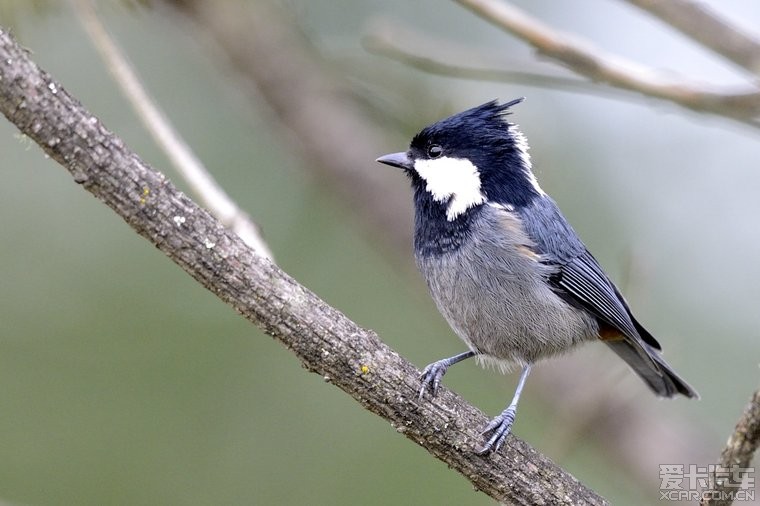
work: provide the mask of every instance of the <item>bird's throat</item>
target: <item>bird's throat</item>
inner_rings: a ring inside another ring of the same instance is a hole
[[[470,235],[472,222],[480,213],[479,205],[451,220],[447,218],[448,201],[440,202],[434,199],[432,195],[423,188],[415,188],[415,231],[414,242],[416,254],[431,255],[440,255],[455,251],[460,248],[463,243]]]

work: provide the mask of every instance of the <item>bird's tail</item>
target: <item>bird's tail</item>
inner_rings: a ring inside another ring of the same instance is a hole
[[[690,398],[699,398],[699,394],[673,371],[658,352],[646,344],[642,343],[650,360],[647,360],[635,346],[626,340],[606,342],[618,356],[622,358],[642,379],[657,396],[672,398],[679,393]]]

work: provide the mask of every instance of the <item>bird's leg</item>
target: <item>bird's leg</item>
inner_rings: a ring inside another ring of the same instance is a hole
[[[475,351],[468,351],[452,357],[443,359],[430,364],[426,366],[420,376],[422,383],[419,393],[419,399],[423,397],[426,390],[430,389],[432,396],[435,398],[442,378],[450,366],[476,355]]]
[[[482,455],[492,451],[495,452],[499,450],[510,431],[516,416],[516,411],[520,396],[526,380],[531,370],[531,364],[524,367],[520,376],[516,390],[512,401],[509,405],[502,413],[492,420],[481,434],[484,435],[492,433],[491,437],[477,453]]]

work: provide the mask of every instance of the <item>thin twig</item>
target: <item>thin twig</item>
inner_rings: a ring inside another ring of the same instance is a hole
[[[166,116],[153,101],[126,57],[122,53],[101,22],[90,0],[72,0],[81,22],[108,69],[142,122],[196,196],[213,215],[242,238],[249,245],[261,255],[273,261],[273,254],[261,235],[258,227],[244,211],[239,208],[220,186],[176,130]]]
[[[617,96],[627,94],[621,89],[610,87],[601,87],[589,81],[578,77],[568,70],[545,65],[538,66],[529,62],[508,61],[503,58],[487,58],[473,50],[467,50],[448,41],[424,37],[410,29],[404,28],[399,22],[372,24],[362,42],[364,47],[368,52],[386,57],[430,74],[457,78],[490,81],[519,83],[547,88],[564,90],[595,95],[609,93]]]
[[[647,11],[672,27],[722,56],[755,74],[760,74],[760,39],[756,36],[742,30],[737,26],[722,17],[708,6],[691,0],[625,0],[630,3]]]
[[[385,418],[404,435],[465,476],[474,486],[497,500],[517,504],[606,504],[605,500],[518,438],[509,436],[502,452],[482,458],[472,450],[483,441],[478,429],[488,421],[484,414],[445,388],[433,402],[417,400],[418,369],[379,340],[374,332],[363,329],[309,291],[272,263],[258,255],[237,236],[179,191],[166,177],[149,166],[54,80],[31,61],[28,54],[0,27],[0,110],[18,129],[36,142],[48,155],[64,166],[78,183],[121,216],[137,232],[147,239],[209,290],[295,353],[307,368],[345,391],[369,410]]]
[[[542,54],[562,63],[575,72],[591,79],[645,95],[667,100],[696,111],[713,113],[728,117],[755,127],[760,127],[757,117],[760,113],[760,92],[755,86],[729,90],[700,87],[688,82],[668,79],[656,74],[653,70],[608,54],[586,42],[579,42],[574,38],[554,30],[539,20],[510,4],[499,0],[454,0],[485,20],[531,44]]]
[[[366,120],[364,109],[353,98],[345,81],[337,83],[317,49],[305,46],[306,36],[293,28],[295,24],[285,22],[286,11],[268,1],[248,2],[210,2],[203,0],[165,0],[199,23],[191,23],[188,28],[204,34],[209,31],[215,36],[208,41],[218,44],[219,53],[243,79],[245,87],[256,89],[270,107],[272,126],[285,126],[280,130],[290,150],[301,157],[310,174],[322,185],[326,184],[338,190],[342,202],[350,209],[372,208],[373,213],[365,213],[362,227],[376,237],[378,230],[398,232],[386,234],[397,248],[408,248],[411,238],[409,231],[411,201],[401,189],[406,186],[406,182],[378,168],[375,158],[390,149],[385,142],[388,133],[376,124]]]
[[[703,493],[703,498],[700,504],[704,506],[729,506],[736,498],[731,494],[744,489],[739,486],[741,477],[750,465],[760,443],[760,389],[752,396],[720,456],[720,460],[711,476],[711,489]]]

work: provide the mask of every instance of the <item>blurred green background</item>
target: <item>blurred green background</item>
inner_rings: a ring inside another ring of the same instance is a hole
[[[0,121],[3,184],[0,193],[0,497],[12,504],[363,504],[490,504],[494,502],[317,375],[305,373],[294,356],[211,295],[76,184],[68,174],[5,121]],[[662,342],[669,362],[702,393],[702,401],[658,401],[603,347],[589,347],[534,371],[514,431],[617,505],[653,503],[659,498],[659,467],[632,472],[639,454],[648,453],[653,462],[706,465],[716,458],[750,393],[758,385],[760,278],[758,131],[649,99],[618,100],[605,95],[583,95],[509,83],[484,83],[429,76],[363,50],[360,41],[378,18],[397,20],[422,33],[526,62],[533,59],[528,48],[451,3],[434,1],[292,0],[280,3],[329,64],[334,77],[364,99],[366,118],[382,132],[376,155],[403,149],[413,131],[446,114],[496,98],[528,97],[513,115],[528,137],[541,186],[554,197],[610,275],[621,284],[638,316]],[[310,167],[263,97],[232,72],[216,46],[172,9],[104,1],[100,14],[158,103],[224,188],[260,225],[282,268],[419,366],[464,349],[436,311],[412,265],[411,250],[392,243]],[[0,20],[45,68],[147,161],[185,188],[115,86],[67,2],[0,2]],[[655,67],[672,68],[705,81],[728,84],[739,81],[732,69],[631,7],[607,0],[567,2],[516,2],[553,25],[594,40],[600,47]],[[496,414],[511,396],[516,378],[481,369],[473,362],[457,366],[444,382],[487,413]],[[652,432],[651,445],[625,449],[629,431],[613,435],[614,447],[596,429],[631,412],[647,412],[666,427]],[[742,26],[760,26],[760,5],[738,1],[711,2]],[[564,363],[585,374],[566,378],[563,409],[554,406],[551,383],[540,378]],[[663,434],[677,434],[702,461],[664,452]],[[399,173],[377,165],[389,186],[408,197],[407,183]],[[586,392],[599,392],[619,402],[598,410]]]

